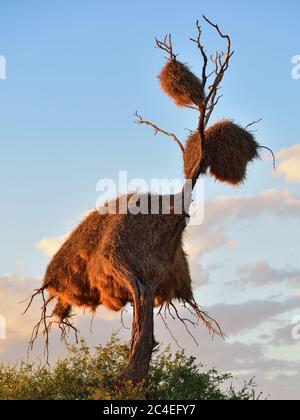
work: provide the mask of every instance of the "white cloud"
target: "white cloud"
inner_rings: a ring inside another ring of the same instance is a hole
[[[69,237],[69,233],[67,234],[62,236],[50,238],[45,237],[36,243],[36,248],[40,251],[45,255],[49,257],[52,257],[58,250],[67,239]]]
[[[233,221],[252,220],[257,217],[267,216],[280,217],[300,217],[300,199],[294,198],[289,190],[283,190],[271,189],[262,192],[258,195],[254,196],[243,196],[219,197],[205,204],[205,211],[204,224],[197,226],[188,226],[185,234],[184,241],[185,249],[189,256],[192,274],[195,276],[198,270],[197,280],[194,282],[199,285],[204,283],[203,279],[199,278],[199,261],[206,253],[210,253],[224,246],[227,246],[233,249],[237,247],[238,243],[235,238],[228,238],[226,234],[226,226],[228,222],[233,223]]]
[[[67,232],[67,233],[61,236],[53,237],[47,237],[43,238],[36,243],[35,247],[45,255],[49,257],[53,257],[55,254],[63,244],[68,238],[70,236],[71,232]],[[87,210],[83,215],[81,219],[82,220],[89,216],[94,210],[95,209],[90,209],[92,210]]]
[[[263,323],[274,319],[279,315],[292,311],[300,307],[300,301],[298,297],[293,297],[283,302],[279,302],[274,300],[255,300],[234,304],[218,304],[214,305],[209,308],[209,313],[220,322],[225,334],[234,335],[246,331],[253,330]]]
[[[228,220],[237,219],[246,219],[246,220],[265,215],[281,216],[283,215],[292,217],[300,215],[300,200],[293,197],[290,191],[286,190],[270,189],[264,191],[257,195],[253,196],[246,196],[220,197],[205,204],[205,215],[204,224],[219,226]]]
[[[249,285],[254,286],[260,286],[280,284],[286,283],[293,287],[299,286],[300,282],[300,270],[296,269],[283,268],[279,269],[271,267],[269,263],[265,261],[261,261],[253,265],[244,265],[238,269],[239,280],[233,282],[234,285],[248,287]]]
[[[287,181],[296,182],[300,182],[300,143],[289,148],[283,149],[276,154],[279,164],[277,169],[280,175],[284,177]]]
[[[18,338],[27,336],[32,327],[32,323],[34,319],[32,313],[28,313],[27,315],[22,315],[25,309],[27,304],[23,301],[31,295],[35,289],[40,286],[40,282],[36,280],[17,275],[9,274],[11,275],[4,275],[0,276],[0,294],[1,298],[0,307],[0,314],[5,317],[7,329],[7,336],[10,340],[18,336]],[[34,304],[33,308],[37,309]]]

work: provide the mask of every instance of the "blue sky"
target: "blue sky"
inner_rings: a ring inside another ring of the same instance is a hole
[[[300,6],[297,1],[290,1],[288,6],[279,1],[252,2],[247,5],[240,2],[213,2],[189,1],[184,6],[179,2],[140,2],[56,1],[46,4],[36,1],[18,2],[2,2],[0,19],[1,53],[7,59],[7,79],[0,84],[1,146],[1,209],[2,231],[6,239],[1,248],[3,271],[11,271],[16,257],[27,259],[33,251],[30,246],[46,229],[57,235],[87,208],[95,205],[95,184],[100,177],[115,177],[119,168],[128,169],[132,177],[179,176],[182,172],[182,163],[176,147],[163,138],[152,139],[152,133],[133,124],[132,114],[137,109],[145,116],[185,137],[184,127],[194,128],[195,120],[193,113],[179,110],[160,92],[156,77],[163,61],[161,52],[153,48],[153,38],[172,31],[176,48],[183,60],[189,63],[194,71],[199,70],[199,54],[187,37],[193,35],[195,19],[205,13],[231,33],[236,54],[224,83],[224,99],[214,117],[233,117],[245,124],[260,115],[264,120],[259,132],[259,140],[277,150],[283,146],[296,143],[299,132],[297,85],[291,78],[291,57],[297,53],[298,44],[297,27]],[[215,50],[218,39],[210,28],[206,28],[205,37],[207,49]],[[36,257],[25,270],[29,274],[38,274],[40,267],[34,268]],[[248,191],[257,187],[257,178],[246,186]]]
[[[187,128],[195,129],[196,117],[193,111],[177,109],[160,91],[157,76],[164,61],[163,54],[154,47],[154,39],[172,31],[174,46],[181,60],[188,63],[192,70],[199,74],[201,63],[198,51],[188,38],[195,34],[195,20],[205,14],[231,34],[235,54],[223,84],[224,97],[212,119],[231,118],[244,125],[259,117],[264,118],[256,134],[258,141],[277,151],[300,143],[299,112],[300,81],[291,79],[292,57],[300,53],[299,36],[300,3],[295,0],[285,2],[274,0],[244,2],[232,1],[167,1],[161,2],[70,0],[45,2],[12,0],[0,2],[0,54],[7,59],[7,80],[0,80],[0,159],[1,195],[0,218],[1,240],[0,247],[0,275],[19,275],[40,280],[48,260],[35,246],[42,239],[62,236],[78,223],[83,213],[94,207],[97,199],[96,184],[100,178],[117,178],[119,170],[128,170],[130,178],[182,177],[182,162],[178,148],[165,137],[153,137],[151,130],[133,125],[133,114],[137,110],[146,118],[177,134],[184,140]],[[299,213],[286,216],[290,210],[277,211],[268,207],[264,214],[222,221],[222,230],[235,245],[219,247],[198,255],[204,268],[220,264],[222,269],[210,271],[210,284],[203,286],[207,304],[212,305],[224,298],[229,303],[269,297],[278,292],[282,298],[290,296],[291,289],[284,285],[240,291],[217,287],[219,281],[233,281],[240,266],[266,261],[275,269],[300,269],[298,254],[299,242]],[[206,200],[213,203],[219,195],[227,197],[256,197],[266,190],[289,191],[293,199],[299,200],[299,182],[290,180],[284,173],[273,174],[270,160],[264,160],[251,167],[247,182],[241,189],[232,189],[208,179],[205,188]],[[213,30],[204,24],[204,39],[207,50],[212,52],[223,46]]]

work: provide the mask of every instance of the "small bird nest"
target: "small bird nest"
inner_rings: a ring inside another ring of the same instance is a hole
[[[206,146],[205,165],[205,170],[209,169],[211,174],[216,180],[236,186],[244,182],[247,172],[247,165],[259,156],[258,150],[261,146],[256,141],[251,133],[229,120],[223,120],[213,125],[205,131]],[[201,157],[200,137],[198,131],[190,135],[187,141],[184,153],[184,166],[185,176],[187,179],[191,178],[196,165],[200,163]]]
[[[160,84],[162,89],[168,96],[174,100],[177,106],[182,107],[191,105],[195,105],[199,106],[203,101],[205,96],[201,80],[192,73],[186,65],[174,59],[167,61],[159,76]]]

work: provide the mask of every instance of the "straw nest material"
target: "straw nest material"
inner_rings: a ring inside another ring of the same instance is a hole
[[[48,291],[51,297],[59,298],[54,313],[61,321],[70,315],[72,305],[88,308],[95,310],[100,304],[113,311],[119,311],[129,302],[134,301],[124,281],[133,275],[145,284],[151,285],[154,279],[161,279],[161,284],[155,294],[154,306],[158,306],[173,299],[192,300],[191,279],[187,259],[180,242],[175,257],[170,255],[170,251],[165,241],[165,234],[177,224],[179,215],[171,214],[104,214],[94,211],[77,227],[53,258],[47,269],[43,285]],[[116,200],[117,210],[121,200]],[[129,196],[124,199],[128,202]]]
[[[205,96],[202,83],[189,69],[186,65],[176,60],[170,60],[164,66],[159,76],[160,84],[163,91],[175,101],[176,105],[182,107],[194,104],[199,106],[203,101]]]
[[[247,165],[255,159],[259,157],[258,151],[259,145],[255,140],[253,135],[238,125],[229,120],[223,120],[213,125],[205,131],[206,145],[206,162],[205,169],[210,169],[210,173],[216,180],[234,185],[238,185],[245,181],[247,171]],[[188,179],[192,177],[193,170],[196,164],[199,164],[201,157],[199,134],[195,132],[189,136],[184,153],[184,165],[185,177]]]

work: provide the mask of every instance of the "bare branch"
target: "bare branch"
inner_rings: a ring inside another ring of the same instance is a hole
[[[264,149],[270,152],[272,156],[273,162],[273,167],[275,171],[276,169],[276,158],[274,152],[269,148],[265,146],[259,145],[258,147],[262,149]],[[254,121],[250,123],[246,126],[243,128],[246,130],[254,125],[255,125],[261,122],[262,120],[262,118],[258,118],[260,119],[254,120]],[[252,132],[254,131],[253,129]],[[249,132],[251,132],[250,130]]]
[[[176,61],[178,54],[177,55],[173,53],[172,36],[171,34],[165,36],[164,41],[159,41],[156,37],[155,39],[156,43],[156,47],[163,50],[163,51],[167,52],[169,57],[166,58]]]
[[[191,105],[185,105],[186,108],[194,110],[199,111],[199,107]]]
[[[134,122],[137,124],[142,125],[146,125],[150,127],[154,130],[154,135],[157,135],[157,133],[161,133],[172,138],[176,142],[180,149],[183,154],[184,150],[184,147],[181,142],[177,137],[176,135],[168,132],[160,128],[154,124],[146,120],[143,120],[143,119],[136,111],[135,116],[138,119]]]
[[[272,149],[268,148],[268,147],[260,145],[260,146],[257,147],[262,148],[269,151],[271,153],[273,160],[273,167],[275,171],[276,169],[276,158],[274,152],[273,153]]]
[[[211,317],[205,312],[200,309],[198,305],[193,298],[192,300],[187,302],[187,304],[191,306],[191,307],[199,318],[205,325],[208,329],[213,338],[215,334],[216,335],[217,335],[224,339],[225,336],[218,322]]]
[[[39,322],[34,326],[29,343],[28,349],[28,353],[33,350],[34,345],[39,336],[44,336],[45,340],[44,352],[47,364],[50,368],[49,361],[49,334],[51,329],[53,325],[57,324],[61,331],[61,339],[65,344],[68,348],[67,336],[71,330],[74,332],[75,338],[76,343],[78,343],[78,331],[74,325],[69,320],[75,315],[71,315],[64,319],[65,320],[57,321],[53,320],[48,322],[49,320],[53,319],[53,315],[47,315],[47,310],[49,303],[56,297],[50,296],[46,301],[45,294],[45,290],[47,289],[47,285],[46,285],[35,291],[33,295],[23,302],[29,301],[29,302],[23,314],[25,314],[28,310],[32,304],[36,296],[41,295],[43,303],[41,310],[41,316]]]
[[[165,326],[173,340],[178,347],[179,348],[182,350],[184,350],[184,348],[180,345],[178,341],[174,335],[167,322],[165,318],[160,311],[158,314],[160,317]]]
[[[214,74],[215,76],[213,83],[209,86],[208,93],[204,101],[199,108],[199,114],[198,129],[202,153],[202,158],[200,162],[196,164],[192,172],[193,173],[192,180],[192,189],[194,187],[200,174],[205,172],[206,168],[205,128],[206,128],[215,107],[218,103],[222,96],[216,96],[219,89],[225,73],[228,69],[230,60],[234,52],[231,49],[231,40],[229,35],[223,34],[218,25],[213,23],[205,16],[203,16],[204,20],[217,31],[221,38],[227,40],[227,48],[226,53],[222,52],[216,52],[214,59],[211,55],[211,60],[214,65],[214,71],[207,75],[208,57],[204,49],[201,38],[202,34],[202,30],[198,20],[196,24],[198,35],[197,39],[189,38],[192,42],[196,43],[203,59],[202,72],[202,79],[203,87],[205,90],[208,78]]]
[[[223,94],[219,96],[216,99],[217,89],[211,99],[211,104],[207,109],[207,113],[205,119],[205,128],[207,127],[208,123],[213,112],[215,107],[223,96]]]
[[[244,127],[244,130],[246,130],[250,127],[259,123],[262,121],[262,118],[260,118],[256,120],[248,124],[248,125]]]
[[[223,34],[218,26],[210,21],[206,16],[203,16],[204,20],[210,25],[217,30],[218,33],[222,38],[227,40],[227,48],[226,55],[223,51],[218,53],[217,51],[214,59],[211,55],[211,60],[215,66],[215,79],[210,87],[209,92],[204,104],[206,114],[207,110],[207,106],[210,106],[209,114],[201,117],[204,121],[204,125],[207,125],[210,117],[213,111],[214,106],[216,105],[215,100],[217,93],[218,89],[220,89],[220,84],[229,66],[230,59],[234,53],[231,49],[231,40],[229,35]]]
[[[203,59],[202,76],[202,80],[203,88],[204,90],[206,85],[207,79],[208,77],[206,73],[208,62],[208,58],[203,46],[201,42],[202,30],[198,19],[196,22],[196,25],[198,33],[197,39],[190,38],[191,41],[197,44],[197,46],[201,53]]]
[[[193,335],[190,331],[187,325],[187,321],[191,323],[194,328],[196,327],[196,324],[192,321],[188,319],[185,319],[181,318],[177,310],[177,309],[173,303],[171,301],[171,305],[175,311],[175,313],[177,317],[182,323],[184,325],[185,329],[190,336],[198,348],[199,344]]]
[[[28,298],[23,301],[19,302],[20,303],[24,303],[28,301],[29,301],[28,305],[27,306],[22,314],[23,315],[25,315],[28,311],[32,304],[36,296],[40,295],[41,294],[46,290],[47,286],[44,286],[39,289],[35,289],[35,293]]]

